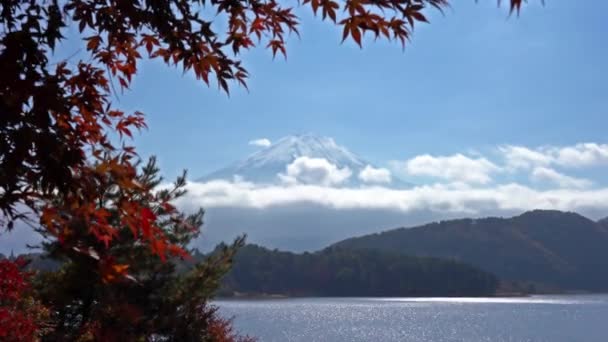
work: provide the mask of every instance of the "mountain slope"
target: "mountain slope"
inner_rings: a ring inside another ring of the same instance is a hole
[[[285,171],[287,166],[299,157],[323,158],[340,168],[348,167],[353,172],[364,168],[368,163],[345,148],[336,144],[332,138],[319,137],[311,134],[304,134],[284,137],[272,145],[257,152],[248,157],[225,168],[215,171],[199,180],[202,181],[218,179],[231,180],[237,175],[249,181],[260,183],[276,183],[279,179],[277,175]]]
[[[568,289],[593,290],[608,290],[608,231],[598,223],[574,213],[536,210],[511,218],[502,218],[468,219],[445,221],[412,228],[402,228],[371,235],[345,240],[336,244],[337,247],[387,250],[412,255],[451,258],[471,264],[507,280],[528,281]]]

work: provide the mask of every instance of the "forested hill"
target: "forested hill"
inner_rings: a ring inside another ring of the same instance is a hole
[[[458,262],[428,258],[410,257],[392,253],[362,250],[357,251],[332,248],[314,253],[297,254],[289,252],[274,251],[254,245],[246,245],[237,254],[233,268],[223,280],[222,295],[231,295],[238,293],[253,295],[272,294],[295,296],[483,296],[495,294],[498,284],[497,278],[490,274]]]
[[[246,245],[237,251],[232,270],[223,278],[219,296],[241,295],[248,296],[281,295],[286,296],[376,296],[396,297],[411,296],[487,296],[496,294],[499,283],[495,276],[468,265],[456,261],[407,256],[396,253],[368,250],[347,250],[339,248],[329,248],[319,252],[298,254],[273,250],[255,245]],[[41,271],[54,271],[61,267],[60,263],[38,253],[31,253],[22,256],[30,261],[28,268]],[[190,267],[193,263],[174,259],[178,270]],[[195,259],[201,261],[208,256],[197,252],[193,255]]]
[[[356,238],[347,239],[334,245],[339,248],[383,250],[409,255],[449,258],[465,262],[497,275],[502,279],[532,282],[568,290],[608,291],[608,220],[596,222],[575,213],[555,211],[536,210],[511,218],[464,219],[438,222],[412,228],[402,228]]]

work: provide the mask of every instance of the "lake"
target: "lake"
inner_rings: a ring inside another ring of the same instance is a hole
[[[541,342],[603,342],[608,341],[608,295],[573,295],[569,296],[539,296],[520,298],[312,298],[261,300],[221,300],[216,302],[224,316],[234,317],[235,326],[240,332],[258,337],[260,342],[271,341],[283,342],[294,341],[329,341],[333,342],[350,341],[414,341],[418,342],[437,341],[496,342]]]

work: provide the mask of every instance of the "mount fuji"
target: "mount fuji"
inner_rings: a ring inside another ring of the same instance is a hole
[[[381,170],[361,157],[335,142],[332,138],[319,136],[313,134],[289,135],[241,160],[196,180],[199,182],[205,182],[213,180],[230,180],[241,179],[258,184],[276,184],[290,182],[295,182],[307,184],[324,183],[321,185],[347,186],[379,185],[403,188],[411,185],[391,175],[388,170],[384,170],[386,177],[380,181],[371,181],[360,175],[365,170]]]

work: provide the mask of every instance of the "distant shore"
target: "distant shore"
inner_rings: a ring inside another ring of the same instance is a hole
[[[299,295],[272,294],[258,293],[254,294],[246,293],[237,293],[233,295],[222,295],[214,297],[217,300],[251,300],[288,299],[313,298],[525,298],[535,296],[566,295],[593,295],[606,294],[606,292],[573,291],[572,291],[561,291],[557,292],[537,293],[511,292],[499,292],[493,295],[483,296],[439,296],[441,297],[433,296],[329,296],[307,295],[297,296]]]
[[[233,295],[223,295],[215,297],[216,299],[223,300],[256,300],[279,299],[313,298],[386,298],[435,298],[438,296],[323,296],[307,295],[299,296],[295,295],[273,294],[258,294],[238,293]],[[494,295],[486,296],[441,296],[447,298],[507,298],[528,297],[532,294],[509,292],[511,293],[498,293]]]

